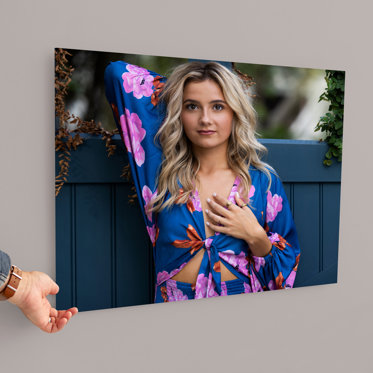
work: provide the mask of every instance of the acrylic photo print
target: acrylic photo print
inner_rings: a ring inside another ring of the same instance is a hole
[[[254,64],[239,62],[102,52],[55,48],[56,244],[56,274],[60,289],[57,299],[57,308],[78,307],[81,311],[117,307],[191,300],[278,290],[337,282],[340,191],[345,73],[341,71]]]

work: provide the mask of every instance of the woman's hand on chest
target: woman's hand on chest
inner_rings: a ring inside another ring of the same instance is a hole
[[[207,198],[207,204],[208,206],[205,212],[208,217],[207,225],[215,231],[223,233],[239,239],[245,240],[248,244],[254,256],[265,256],[270,252],[272,245],[265,231],[258,221],[251,209],[239,198],[238,193],[235,194],[236,205],[219,195],[214,193],[211,198]]]

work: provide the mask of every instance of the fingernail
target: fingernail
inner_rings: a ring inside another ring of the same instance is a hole
[[[209,226],[211,224],[208,222],[206,222],[206,225]]]
[[[213,195],[215,198],[217,194],[215,193],[213,193]]]
[[[211,202],[211,199],[209,198],[207,198],[207,202]]]
[[[208,215],[209,211],[207,208],[205,211]]]

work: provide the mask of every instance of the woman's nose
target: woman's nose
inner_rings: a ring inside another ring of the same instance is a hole
[[[211,122],[211,116],[208,110],[209,109],[203,109],[203,110],[201,114],[201,123],[207,125],[205,124],[210,124]]]

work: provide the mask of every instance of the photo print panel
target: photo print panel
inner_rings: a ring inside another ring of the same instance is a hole
[[[208,60],[100,52],[57,48],[55,52],[56,208],[56,269],[60,291],[57,297],[57,308],[78,307],[80,311],[261,292],[337,282],[340,191],[345,72],[337,71]]]

